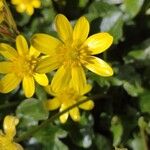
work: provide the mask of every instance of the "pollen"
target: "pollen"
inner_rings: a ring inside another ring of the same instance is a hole
[[[34,74],[36,66],[37,66],[37,58],[36,58],[32,56],[27,55],[24,57],[20,56],[13,61],[13,67],[14,71],[18,77],[24,78],[22,77],[26,76],[32,76]]]
[[[59,47],[57,52],[56,52],[58,57],[58,61],[59,60],[61,64],[72,66],[73,64],[73,66],[76,65],[80,65],[88,61],[88,57],[91,52],[87,50],[89,48],[78,48],[75,46],[70,45],[72,44],[64,44]]]
[[[66,103],[72,105],[73,105],[72,102],[73,101],[76,101],[79,97],[79,96],[76,91],[73,90],[75,89],[71,88],[68,90],[67,88],[63,90],[63,91],[58,94],[58,98],[61,102],[62,103]],[[62,98],[63,96],[63,100]],[[71,99],[72,101],[70,101]]]

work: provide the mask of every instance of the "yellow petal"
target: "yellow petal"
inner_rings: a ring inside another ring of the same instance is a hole
[[[16,44],[17,50],[19,54],[19,55],[23,56],[27,54],[28,54],[29,50],[28,48],[28,44],[25,38],[21,35],[20,35],[18,36],[17,36],[16,40]]]
[[[80,105],[79,104],[79,108],[86,110],[90,110],[93,109],[94,105],[94,102],[92,100],[88,100],[88,101]],[[87,99],[87,98],[88,97],[85,96],[81,97],[80,101]]]
[[[36,81],[37,82],[41,85],[43,86],[47,86],[48,84],[48,79],[46,75],[44,74],[40,74],[36,73],[35,72],[34,77]]]
[[[105,62],[101,59],[97,57],[92,56],[89,58],[90,62],[86,64],[85,63],[85,67],[91,71],[101,76],[107,76],[105,77],[109,76],[112,76],[113,75],[113,71],[111,67]]]
[[[20,0],[11,0],[11,3],[15,5],[19,4],[20,2]]]
[[[32,4],[35,8],[39,8],[41,5],[41,1],[39,0],[32,0]]]
[[[32,5],[29,5],[26,9],[26,13],[30,16],[34,13],[34,9]]]
[[[78,108],[76,107],[74,108],[69,111],[71,118],[75,121],[80,121],[80,113]]]
[[[89,32],[89,24],[88,20],[84,17],[80,17],[76,24],[75,25],[73,33],[73,40],[74,44],[79,45],[80,45],[87,39]]]
[[[82,93],[82,92],[84,89],[86,85],[86,78],[83,68],[80,66],[76,66],[72,67],[72,73],[71,71],[72,79],[71,81],[73,85],[72,85],[75,89],[77,92]]]
[[[1,79],[1,85],[2,87],[1,92],[3,93],[7,93],[11,91],[17,87],[21,81],[22,80],[15,75],[16,74],[10,73],[6,75]]]
[[[45,34],[39,34],[41,33],[33,35],[32,40],[31,38],[31,42],[32,46],[42,53],[50,55],[52,55],[57,47],[58,47],[59,43],[60,44],[62,43],[57,39],[49,35]]]
[[[83,47],[88,47],[88,48],[91,52],[93,54],[98,54],[103,52],[110,47],[113,41],[113,38],[110,34],[106,33],[99,33],[95,34],[89,37],[82,46]]]
[[[12,62],[4,61],[2,62],[0,62],[0,73],[3,73],[4,74],[12,72]]]
[[[61,40],[64,42],[72,40],[72,36],[73,30],[71,25],[67,18],[63,15],[62,14],[58,14],[55,19],[55,23],[58,34]]]
[[[81,95],[83,95],[89,92],[90,90],[91,92],[92,86],[91,84],[86,84],[86,85],[81,93]]]
[[[3,125],[4,131],[8,138],[9,137],[11,139],[13,139],[14,135],[15,137],[16,131],[16,126],[19,122],[19,119],[17,117],[11,116],[9,116],[9,115],[5,117],[4,120],[4,121]]]
[[[17,4],[16,10],[21,13],[23,13],[25,11],[26,7],[24,4],[19,4],[18,6]]]
[[[32,45],[29,50],[29,55],[32,56],[36,57],[37,58],[40,54],[40,52],[36,50]]]
[[[1,43],[0,46],[0,53],[5,57],[10,60],[13,60],[18,57],[17,51],[12,47],[7,44],[3,43]]]
[[[69,116],[69,112],[67,112],[65,113],[59,117],[61,123],[65,123],[67,120]],[[65,111],[63,110],[67,109],[68,106],[64,104],[63,103],[60,109],[60,112]]]
[[[14,143],[14,144],[16,148],[16,150],[24,150],[22,146],[20,144],[16,143]]]
[[[58,98],[54,98],[49,100],[45,103],[47,103],[46,107],[47,107],[49,111],[50,109],[50,111],[58,109],[60,106],[60,102]]]
[[[53,96],[56,96],[57,95],[57,93],[55,93],[52,91],[51,85],[48,85],[48,86],[44,87],[45,90],[49,94]],[[56,95],[55,95],[56,94]]]
[[[26,75],[23,79],[23,89],[26,97],[28,98],[32,97],[35,91],[35,85],[33,77],[27,76]]]
[[[50,72],[58,68],[60,64],[58,60],[57,60],[55,56],[51,57],[48,57],[40,60],[38,63],[36,70],[38,73],[45,73]]]
[[[58,69],[53,78],[51,83],[52,91],[56,92],[56,93],[63,89],[69,84],[71,77],[71,73],[69,69],[65,68],[64,67],[63,65],[62,67]]]

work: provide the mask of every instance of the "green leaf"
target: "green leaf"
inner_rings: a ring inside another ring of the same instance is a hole
[[[122,80],[122,85],[124,89],[125,89],[128,94],[134,97],[136,97],[142,93],[143,91],[143,89],[141,85],[141,79],[139,75],[134,68],[130,65],[123,65],[125,66],[120,66],[119,69],[118,74],[117,72],[116,78],[118,78],[121,82]]]
[[[97,134],[97,136],[96,134],[94,140],[95,148],[93,149],[100,150],[112,150],[111,144],[109,140],[105,137],[102,135]]]
[[[121,122],[117,116],[114,116],[112,119],[111,126],[111,130],[113,134],[113,146],[118,146],[120,144],[123,132],[123,127],[121,123]]]
[[[46,8],[42,10],[41,13],[43,16],[44,21],[51,22],[52,22],[56,14],[55,13],[52,7],[50,10],[50,8]]]
[[[108,3],[111,4],[119,4],[123,3],[123,0],[103,0],[103,1]]]
[[[125,148],[119,148],[115,147],[115,150],[129,150]]]
[[[95,14],[97,17],[103,17],[107,15],[116,10],[117,10],[117,7],[115,5],[111,5],[105,2],[101,2],[97,1],[98,2],[94,2],[90,5],[89,9],[89,13]]]
[[[79,3],[80,8],[81,7],[85,7],[87,5],[88,1],[89,0],[80,0]]]
[[[91,144],[92,146],[93,134],[93,128],[92,130],[93,124],[93,118],[91,114],[85,112],[85,114],[83,111],[83,115],[82,113],[81,119],[79,123],[75,123],[71,121],[66,124],[64,128],[68,131],[69,135],[70,140],[71,138],[72,143],[76,145],[81,148],[90,148]]]
[[[147,121],[146,123],[143,116],[141,116],[138,120],[138,126],[139,126],[141,130],[145,130],[148,126]]]
[[[115,5],[111,5],[105,2],[100,1],[102,2],[97,1],[95,2],[93,2],[90,6],[88,10],[88,14],[86,14],[86,17],[91,21],[99,17],[104,17],[110,14],[114,11],[118,9]]]
[[[44,0],[40,1],[42,2],[42,7],[48,7],[52,5],[52,0]]]
[[[30,118],[34,120],[35,121],[44,120],[48,118],[48,110],[47,110],[45,105],[44,102],[34,98],[29,98],[31,99],[26,99],[22,102],[21,103],[17,108],[16,112],[18,117],[25,118]]]
[[[145,48],[137,50],[132,50],[129,52],[127,57],[129,57],[136,60],[143,60],[150,59],[150,46],[148,46],[148,47],[144,49]]]
[[[44,91],[44,87],[40,86],[41,85],[36,84],[36,92],[35,92],[38,99],[43,101],[44,100],[48,99],[47,98],[47,94],[45,90]]]
[[[103,77],[102,77],[93,73],[90,73],[90,78],[95,81],[97,82],[100,87],[105,87],[109,88],[110,87],[110,83],[109,79],[111,78],[107,77],[109,78]]]
[[[116,43],[116,45],[121,38],[122,38],[123,34],[123,26],[124,22],[122,18],[123,16],[122,12],[118,10],[116,11],[114,11],[110,14],[103,18],[100,26],[101,31],[105,31],[110,33],[113,37],[114,39],[114,43]]]
[[[65,144],[61,142],[59,138],[63,138],[67,136],[67,132],[63,130],[59,127],[49,124],[46,128],[40,129],[35,135],[34,133],[34,137],[38,140],[38,142],[42,144],[43,146],[42,150],[68,150],[68,148]]]
[[[134,83],[131,83],[127,81],[124,81],[123,86],[125,90],[126,90],[128,94],[134,97],[136,97],[141,93],[143,92],[143,89],[139,83],[135,81]]]
[[[128,15],[128,18],[131,19],[135,17],[139,12],[140,11],[142,6],[143,6],[144,0],[124,0],[124,4],[122,5],[124,12],[125,10],[126,15]]]
[[[128,55],[133,58],[138,60],[142,60],[146,58],[145,57],[143,49],[141,50],[132,50],[131,53],[130,51]]]
[[[16,16],[14,16],[18,19],[14,20],[18,23],[16,24],[22,27],[28,24],[31,18],[32,17],[26,14],[27,13],[23,13],[21,14],[16,14]]]
[[[145,148],[144,147],[144,143],[142,138],[140,137],[142,136],[136,135],[135,135],[133,140],[131,140],[130,139],[129,144],[133,150],[144,150]]]
[[[142,112],[146,112],[150,113],[150,91],[146,91],[148,92],[144,92],[140,97],[140,102],[139,100],[140,106],[140,108]]]

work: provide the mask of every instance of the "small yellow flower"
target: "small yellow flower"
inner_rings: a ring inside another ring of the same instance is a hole
[[[20,13],[26,12],[28,15],[32,15],[34,12],[34,8],[39,8],[41,5],[41,1],[39,0],[11,0],[11,3],[15,5],[16,5],[16,10]]]
[[[83,95],[87,93],[91,90],[91,86],[88,84],[87,84],[82,92],[80,93],[76,91],[72,88],[71,87],[67,87],[58,91],[52,91],[51,87],[50,85],[46,87],[46,90],[49,94],[54,96],[54,98],[47,101],[47,107],[49,111],[55,110],[59,108],[59,111],[62,112],[64,110],[77,103],[88,98],[89,97]],[[66,114],[61,115],[59,119],[60,119],[61,123],[65,123],[70,115],[71,119],[75,121],[80,121],[80,115],[79,108],[86,110],[91,110],[94,106],[94,105],[93,101],[89,99],[88,101],[84,103],[79,105],[79,106],[72,109],[65,113]]]
[[[0,62],[0,73],[5,74],[7,74],[0,80],[2,88],[1,91],[3,93],[7,93],[11,91],[17,87],[20,83],[22,81],[23,90],[24,90],[26,98],[27,97],[32,97],[35,91],[35,81],[37,81],[40,85],[45,86],[49,85],[48,84],[48,79],[46,75],[44,74],[38,74],[40,73],[36,72],[36,68],[41,60],[41,58],[37,56],[39,56],[39,52],[38,52],[32,47],[28,48],[28,45],[26,40],[22,35],[18,35],[16,39],[16,46],[17,50],[7,44],[3,43],[0,43],[0,53],[8,60]]]
[[[16,126],[19,122],[18,118],[17,118],[13,116],[9,116],[9,115],[4,118],[3,128],[4,132],[0,130],[0,150],[23,150],[22,146],[17,143],[14,142],[13,139],[16,134]]]
[[[53,70],[58,69],[52,80],[51,85],[54,91],[58,90],[67,85],[70,81],[73,82],[73,85],[76,90],[79,91],[86,85],[86,78],[85,73],[83,67],[85,67],[91,71],[99,75],[104,76],[109,76],[113,75],[113,71],[111,67],[105,62],[101,59],[92,55],[98,54],[104,52],[108,48],[109,48],[113,41],[113,37],[107,33],[98,33],[88,37],[89,31],[89,23],[85,17],[79,18],[75,25],[73,29],[67,18],[61,14],[57,14],[55,21],[56,27],[60,40],[46,34],[35,34],[33,37],[31,42],[34,47],[41,52],[50,56],[44,59],[46,60],[41,61],[37,69],[43,72],[48,72]]]

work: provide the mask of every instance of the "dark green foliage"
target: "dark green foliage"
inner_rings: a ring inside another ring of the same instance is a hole
[[[55,150],[111,150],[117,148],[126,148],[130,150],[148,150],[150,147],[150,123],[150,33],[150,20],[149,16],[150,4],[149,0],[42,0],[42,6],[40,9],[36,9],[34,15],[30,17],[25,14],[18,14],[12,6],[11,7],[16,22],[19,30],[29,38],[35,33],[47,33],[56,36],[56,33],[53,27],[54,16],[59,13],[63,13],[73,22],[83,15],[87,17],[91,25],[90,34],[106,31],[110,33],[114,38],[114,43],[108,51],[99,56],[111,64],[115,72],[114,76],[106,78],[98,76],[92,73],[87,72],[88,77],[93,86],[93,90],[88,95],[93,96],[100,93],[102,96],[95,100],[95,106],[93,110],[87,113],[81,111],[81,120],[78,124],[69,120],[63,125],[57,120],[35,133],[32,138],[23,143],[24,149]],[[41,87],[37,86],[35,98],[26,100],[22,100],[22,95],[20,91],[5,95],[0,94],[0,122],[6,114],[15,113],[21,119],[18,129],[20,135],[30,128],[32,128],[48,118],[48,114],[43,103],[44,100],[47,99],[47,95]],[[1,106],[14,102],[17,101],[16,106],[13,105],[10,110],[2,107]],[[49,115],[53,117],[53,112],[49,114]]]

